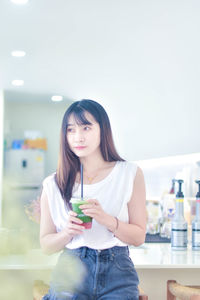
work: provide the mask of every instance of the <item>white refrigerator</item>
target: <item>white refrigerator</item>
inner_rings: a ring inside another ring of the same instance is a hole
[[[10,149],[5,151],[4,178],[4,189],[3,222],[5,226],[18,227],[25,227],[28,218],[25,212],[25,206],[40,195],[41,191],[42,182],[44,178],[45,174],[45,151],[41,150],[33,149]]]

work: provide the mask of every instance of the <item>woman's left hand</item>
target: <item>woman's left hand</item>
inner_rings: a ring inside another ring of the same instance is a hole
[[[93,218],[99,223],[105,226],[107,219],[112,216],[110,216],[103,210],[98,200],[94,199],[89,199],[87,200],[88,204],[81,205],[79,206],[81,210],[82,210],[84,214]]]

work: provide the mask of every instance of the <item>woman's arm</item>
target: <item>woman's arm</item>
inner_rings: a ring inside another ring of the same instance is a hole
[[[118,225],[116,218],[108,214],[103,210],[101,206],[97,200],[93,199],[87,200],[92,204],[88,205],[84,205],[80,206],[85,214],[90,216],[94,218],[99,223],[107,227],[110,231],[114,233],[117,238],[121,240],[121,241],[130,245],[138,246],[144,243],[145,239],[146,229],[146,196],[144,178],[142,170],[138,167],[133,186],[133,191],[131,199],[128,203],[129,224],[118,220]]]
[[[72,223],[73,222],[81,224],[83,222],[82,221],[76,218],[76,213],[75,213],[71,211],[69,213],[69,220],[67,226],[63,230],[58,233],[56,232],[56,228],[51,217],[49,207],[47,196],[44,190],[43,191],[41,197],[41,209],[40,232],[40,241],[41,247],[45,253],[50,254],[62,250],[65,246],[67,244],[70,242],[74,235],[79,234],[81,234],[84,227],[80,225]]]
[[[130,245],[138,246],[144,243],[145,239],[146,231],[146,222],[147,218],[146,209],[146,196],[144,178],[142,170],[138,167],[134,182],[133,191],[131,199],[128,204],[129,224],[119,221],[119,225],[117,231],[115,232],[115,236],[124,242]]]

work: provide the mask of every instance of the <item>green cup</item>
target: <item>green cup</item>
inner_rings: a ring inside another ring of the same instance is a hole
[[[80,198],[71,198],[70,203],[71,201],[73,211],[77,213],[77,218],[78,218],[84,222],[81,225],[85,227],[85,229],[90,229],[92,226],[92,218],[90,216],[86,216],[79,207],[79,206],[84,204],[88,204],[88,203],[86,199],[81,200]]]

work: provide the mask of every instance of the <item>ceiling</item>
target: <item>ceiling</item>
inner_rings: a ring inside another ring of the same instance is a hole
[[[8,0],[0,0],[0,25],[1,55],[0,59],[1,69],[1,84],[3,89],[20,93],[20,99],[25,94],[26,100],[28,93],[35,94],[36,98],[44,95],[44,101],[48,99],[45,95],[57,94],[62,95],[67,99],[93,98],[100,99],[107,96],[117,87],[127,85],[132,71],[131,65],[133,65],[136,58],[130,56],[136,44],[135,35],[135,26],[139,19],[136,14],[141,12],[141,7],[137,11],[137,5],[132,5],[132,1],[127,1],[126,6],[122,0],[115,1],[61,0],[31,0],[25,5],[16,5]],[[27,54],[24,58],[15,58],[10,55],[11,50],[25,50]],[[23,87],[13,87],[10,82],[14,79],[23,79],[25,83]],[[8,99],[15,99],[9,93]],[[139,29],[136,35],[141,34]]]
[[[200,6],[199,1],[171,1],[143,0],[139,1],[125,0],[31,0],[25,5],[17,5],[8,0],[0,0],[0,87],[9,92],[8,99],[22,99],[29,100],[28,95],[34,95],[35,100],[49,101],[49,96],[56,94],[63,95],[65,100],[71,100],[83,98],[92,98],[108,103],[120,102],[125,99],[127,103],[134,99],[143,100],[147,95],[153,101],[167,90],[174,90],[174,82],[176,79],[176,87],[183,85],[183,74],[179,72],[183,63],[182,50],[184,48],[189,59],[191,46],[194,50],[192,55],[199,57],[199,46],[195,45],[199,31],[199,18]],[[28,54],[23,58],[14,58],[9,54],[14,50],[24,50]],[[15,87],[10,83],[14,79],[23,79],[25,83],[23,87]],[[187,67],[190,67],[186,60]]]

